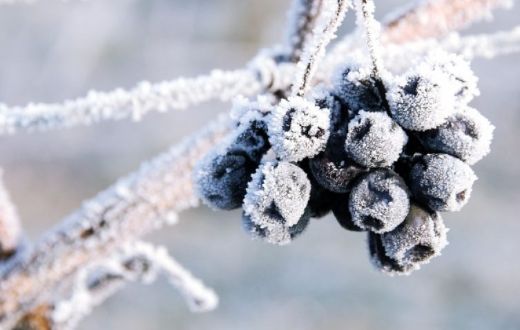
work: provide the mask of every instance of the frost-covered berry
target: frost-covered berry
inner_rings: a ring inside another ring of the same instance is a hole
[[[349,208],[352,220],[358,227],[378,233],[391,231],[403,222],[409,211],[410,204],[409,197],[409,192],[403,179],[393,171],[386,169],[379,169],[369,173],[352,188],[349,199]]]
[[[253,222],[250,216],[243,214],[242,219],[243,228],[252,238],[264,241],[271,244],[280,245],[284,245],[288,244],[305,230],[309,223],[310,217],[308,213],[305,213],[296,224],[289,227],[282,224],[272,225],[267,227],[263,227]]]
[[[348,204],[349,198],[348,194],[336,195],[333,201],[332,208],[333,213],[338,223],[345,229],[351,231],[361,231],[365,230],[358,226],[353,222],[352,217],[350,213]]]
[[[452,54],[442,51],[437,50],[427,56],[422,66],[424,71],[435,70],[441,71],[448,75],[453,85],[453,93],[458,101],[462,103],[467,103],[480,94],[477,85],[478,79],[472,70],[468,61],[456,54]]]
[[[247,187],[247,193],[244,199],[243,208],[246,216],[250,217],[252,222],[264,228],[276,227],[282,224],[288,227],[295,225],[303,215],[308,203],[310,195],[311,185],[304,171],[299,167],[293,164],[286,162],[266,162],[259,167],[253,176]]]
[[[228,153],[220,155],[215,152],[211,152],[199,163],[195,173],[195,181],[198,194],[205,203],[211,207],[226,210],[236,209],[242,205],[242,201],[246,193],[247,184],[256,166],[244,153]]]
[[[470,197],[472,186],[477,178],[470,166],[458,159],[452,156],[444,154],[429,154],[422,157],[413,167],[410,174],[410,187],[413,194],[417,199],[432,209],[438,211],[458,211],[466,204]]]
[[[280,103],[273,111],[269,125],[269,135],[271,144],[274,151],[279,159],[294,162],[313,156],[324,150],[329,136],[330,113],[329,109],[322,109],[318,107],[311,102],[299,97],[291,97],[287,100],[282,100]]]
[[[444,124],[435,129],[421,132],[418,136],[422,144],[431,152],[436,152],[445,153],[456,157],[472,165],[480,160],[489,153],[494,127],[490,122],[475,109],[468,107],[450,116]]]
[[[344,152],[337,153],[331,150],[326,150],[326,151],[309,160],[309,166],[312,174],[318,184],[330,191],[337,193],[344,193],[349,191],[349,186],[352,181],[362,173],[366,172],[366,170],[347,158],[346,154],[342,158],[341,154],[345,154]]]
[[[262,157],[270,147],[267,134],[267,126],[265,122],[260,120],[254,120],[246,125],[242,125],[237,128],[233,141],[228,147],[227,150],[232,153],[245,153],[250,159],[253,162],[259,163]]]
[[[362,166],[371,167],[383,167],[392,165],[398,158],[408,140],[407,136],[403,129],[398,125],[384,112],[372,112],[360,111],[358,115],[349,122],[345,145],[345,148],[349,157]]]
[[[383,245],[382,240],[381,234],[377,234],[372,232],[368,232],[368,248],[371,262],[376,268],[382,272],[392,276],[395,275],[408,275],[415,269],[414,265],[407,264],[403,265],[400,264],[395,260],[387,256]]]
[[[391,86],[387,94],[391,114],[394,120],[405,129],[416,131],[422,131],[435,128],[443,124],[446,118],[454,111],[455,103],[455,99],[453,91],[453,85],[447,75],[437,71],[433,71],[428,75],[420,75],[416,73],[412,73],[407,76],[405,84],[395,84]]]
[[[346,105],[355,113],[359,112],[360,110],[371,111],[381,111],[384,107],[385,102],[384,97],[379,91],[376,85],[376,81],[371,73],[372,73],[368,66],[362,66],[354,64],[348,64],[348,66],[340,71],[335,80],[335,92]]]
[[[397,261],[398,264],[412,266],[415,268],[422,264],[428,263],[431,258],[440,255],[442,249],[448,244],[447,239],[447,230],[439,213],[428,211],[416,205],[411,205],[410,212],[405,221],[393,231],[382,234],[381,238],[385,253],[390,258]]]

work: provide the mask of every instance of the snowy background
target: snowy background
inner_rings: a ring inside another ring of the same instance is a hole
[[[306,233],[291,246],[278,248],[252,241],[242,232],[238,213],[212,212],[203,208],[182,214],[180,225],[156,233],[151,239],[168,245],[174,256],[219,292],[221,300],[220,309],[207,314],[190,314],[181,297],[163,280],[150,286],[134,285],[116,295],[85,320],[80,329],[347,329],[520,329],[520,271],[519,250],[520,158],[518,144],[520,140],[520,55],[511,55],[491,61],[481,59],[474,62],[483,94],[472,103],[498,127],[492,153],[475,167],[479,178],[472,199],[462,213],[446,214],[450,243],[443,255],[410,277],[388,278],[374,271],[368,260],[364,234],[343,231],[331,217],[314,221]],[[0,99],[12,105],[35,101],[51,102],[84,95],[88,89],[110,90],[116,87],[131,87],[139,80],[157,81],[205,73],[212,68],[232,69],[243,66],[258,48],[281,40],[288,0],[117,0],[62,3],[54,0],[42,0],[37,4],[0,7]],[[35,238],[86,199],[137,167],[140,162],[157,154],[227,109],[228,105],[212,103],[182,112],[149,115],[139,124],[127,121],[49,133],[0,137],[0,166],[5,168],[7,182],[30,237]],[[496,12],[496,22],[476,25],[468,32],[479,32],[510,28],[519,23],[520,8]],[[406,1],[379,1],[378,16]],[[345,22],[346,30],[354,24],[351,12]]]

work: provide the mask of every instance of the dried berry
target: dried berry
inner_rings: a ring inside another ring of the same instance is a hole
[[[383,167],[392,165],[399,157],[408,138],[405,132],[384,112],[372,112],[360,111],[358,115],[349,122],[345,145],[345,148],[349,157],[362,166],[371,167]]]
[[[274,151],[279,159],[294,162],[300,161],[308,157],[311,157],[324,150],[329,136],[330,113],[329,109],[321,109],[305,99],[297,97],[292,97],[287,100],[282,100],[278,106],[273,111],[269,125],[269,136]]]
[[[477,178],[469,165],[452,156],[444,154],[429,154],[424,156],[414,165],[410,174],[411,190],[415,197],[420,201],[432,209],[438,211],[458,211],[466,204],[470,197],[473,183]]]
[[[409,193],[403,179],[393,171],[385,169],[380,169],[371,172],[365,176],[354,186],[350,194],[349,201],[349,208],[352,220],[358,227],[378,233],[391,231],[404,221],[410,206]]]
[[[470,107],[460,110],[448,118],[444,124],[435,129],[422,132],[418,136],[422,144],[431,152],[436,152],[445,153],[456,157],[472,165],[480,160],[489,153],[494,127],[489,121],[476,110]]]

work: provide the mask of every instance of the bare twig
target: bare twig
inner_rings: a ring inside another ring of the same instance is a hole
[[[176,219],[175,214],[197,204],[198,200],[193,190],[191,172],[196,162],[227,133],[228,128],[225,119],[221,119],[201,132],[187,139],[179,146],[143,165],[139,171],[126,177],[104,192],[84,204],[82,208],[65,219],[62,225],[50,232],[35,248],[33,252],[16,267],[4,274],[0,284],[0,328],[4,328],[47,299],[60,281],[75,274],[82,266],[110,254],[119,246],[142,236],[159,227],[170,219]]]
[[[342,22],[349,6],[349,0],[326,0],[331,3],[326,8],[334,8],[333,12],[323,12],[319,20],[324,20],[314,28],[312,39],[306,45],[297,69],[296,82],[293,86],[292,94],[298,96],[303,96],[309,88],[315,73],[321,60],[325,55],[325,49],[329,42],[336,37],[335,33]]]
[[[312,31],[315,25],[317,19],[323,8],[323,0],[294,0],[289,11],[289,22],[288,24],[286,42],[289,54],[288,57],[290,61],[296,63],[300,60],[304,46],[312,35]]]
[[[218,299],[213,291],[204,286],[202,282],[194,277],[168,254],[165,248],[142,242],[134,242],[126,245],[109,257],[82,269],[75,277],[67,298],[57,301],[54,305],[50,323],[56,324],[58,329],[73,329],[81,319],[90,313],[93,308],[99,305],[130,282],[138,281],[149,283],[155,280],[160,273],[164,274],[185,297],[192,311],[207,311],[216,307]]]

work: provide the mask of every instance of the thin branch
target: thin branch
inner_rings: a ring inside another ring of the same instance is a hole
[[[431,38],[440,38],[451,32],[461,29],[473,23],[489,17],[492,10],[499,8],[507,7],[510,1],[506,0],[427,0],[423,1],[416,1],[402,9],[384,24],[381,33],[381,40],[384,46],[391,44],[401,44]],[[319,76],[328,77],[335,68],[344,61],[344,57],[358,47],[352,35],[347,35],[330,51]]]
[[[335,34],[342,22],[349,6],[349,0],[326,0],[330,2],[325,7],[335,9],[330,12],[324,11],[320,18],[320,23],[314,28],[312,38],[305,47],[302,57],[298,65],[296,82],[293,86],[292,94],[298,96],[303,96],[310,87],[312,80],[321,60],[325,55],[325,48],[336,36]]]
[[[134,88],[130,90],[117,89],[111,92],[89,92],[86,97],[65,101],[61,103],[31,103],[22,107],[10,107],[0,102],[0,135],[16,133],[22,131],[43,131],[95,123],[106,120],[119,120],[129,118],[137,120],[152,111],[163,112],[174,109],[184,109],[190,106],[214,99],[226,101],[240,94],[248,96],[259,93],[266,87],[274,84],[275,73],[270,72],[265,60],[255,62],[250,69],[233,71],[226,71],[214,70],[208,75],[190,79],[181,78],[176,80],[152,84],[148,82],[141,82]]]
[[[519,26],[507,31],[501,31],[489,34],[470,35],[462,37],[456,33],[440,43],[445,48],[458,53],[467,58],[483,57],[489,59],[497,56],[520,52],[520,26]]]
[[[208,288],[199,280],[194,277],[167,253],[166,249],[162,247],[156,247],[148,243],[140,242],[133,242],[123,247],[113,255],[81,270],[75,277],[74,282],[66,299],[56,302],[50,315],[51,323],[56,324],[59,329],[73,329],[95,307],[99,305],[130,282],[140,281],[146,284],[155,280],[160,273],[164,274],[185,297],[192,311],[207,311],[215,308],[218,302],[218,298],[212,290]]]
[[[6,328],[24,314],[45,301],[60,282],[76,273],[82,266],[112,253],[118,246],[137,239],[176,218],[176,213],[196,205],[198,200],[192,185],[192,170],[196,163],[210,148],[218,143],[228,131],[227,121],[222,117],[201,132],[187,139],[179,146],[174,148],[141,167],[139,171],[124,178],[110,188],[84,204],[82,208],[65,219],[61,225],[46,235],[42,241],[35,246],[34,250],[27,258],[20,260],[18,266],[3,275],[0,281],[0,328]]]
[[[3,178],[3,172],[0,167],[0,263],[4,262],[15,254],[19,250],[22,239],[22,233],[20,221],[14,205],[11,201],[8,193],[4,185]]]
[[[304,46],[312,35],[312,31],[319,16],[323,8],[323,0],[294,0],[289,11],[289,21],[287,30],[286,45],[289,54],[288,57],[291,62],[297,63],[301,58]]]
[[[385,34],[386,42],[393,43],[397,43],[408,42],[420,39],[438,37],[454,31],[459,30],[477,21],[490,17],[492,10],[498,7],[507,7],[511,5],[511,0],[431,0],[420,2],[414,7],[405,11],[398,15],[393,14],[391,18],[386,22],[386,32]]]

